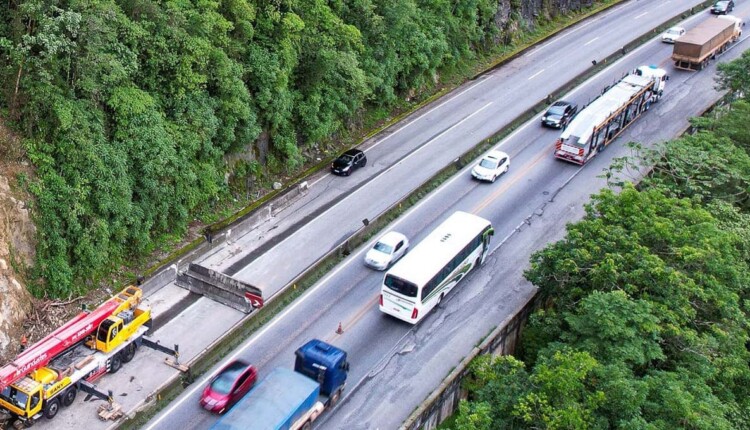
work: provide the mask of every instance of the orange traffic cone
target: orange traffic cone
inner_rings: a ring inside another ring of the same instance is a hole
[[[341,322],[340,322],[336,331],[337,334],[343,334],[343,330]]]

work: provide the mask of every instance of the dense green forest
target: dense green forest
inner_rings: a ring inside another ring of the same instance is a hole
[[[511,9],[498,16],[499,0],[329,0],[8,0],[0,10],[0,81],[2,117],[24,138],[24,151],[36,170],[35,178],[21,178],[35,197],[34,211],[38,232],[37,261],[32,276],[44,281],[35,293],[63,297],[92,283],[131,258],[151,252],[162,237],[180,237],[198,213],[209,213],[216,204],[231,198],[233,179],[267,172],[278,174],[295,171],[304,161],[305,148],[332,141],[362,121],[363,112],[387,112],[401,101],[435,85],[442,75],[472,61],[499,43],[510,43],[530,13],[522,1],[501,2]],[[546,1],[538,19],[547,19],[563,11]],[[227,154],[241,154],[240,162],[228,164]]]
[[[521,338],[516,357],[482,358],[473,362],[469,388],[471,401],[462,403],[454,429],[690,429],[750,429],[750,125],[750,50],[737,60],[720,66],[719,84],[741,98],[715,115],[692,120],[700,132],[670,142],[656,150],[640,150],[642,158],[656,167],[637,187],[625,182],[619,193],[607,189],[593,198],[582,221],[568,226],[566,238],[534,254],[526,278],[539,288],[542,307],[531,318]]]

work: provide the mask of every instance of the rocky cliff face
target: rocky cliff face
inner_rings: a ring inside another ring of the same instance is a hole
[[[32,310],[31,297],[13,267],[23,267],[32,264],[34,256],[34,240],[35,228],[31,220],[28,208],[20,198],[21,193],[15,192],[11,186],[17,173],[31,170],[27,166],[17,161],[20,144],[0,122],[0,363],[4,363],[18,352],[19,341],[22,335],[23,323]]]
[[[506,32],[506,35],[526,28],[533,27],[536,22],[541,19],[548,20],[557,16],[579,11],[584,8],[592,6],[597,0],[499,0],[499,4],[498,11],[495,17],[495,21],[498,27]]]

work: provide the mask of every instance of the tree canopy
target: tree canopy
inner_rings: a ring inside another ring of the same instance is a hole
[[[750,318],[750,273],[748,193],[750,182],[748,83],[750,54],[745,53],[741,59],[720,67],[719,85],[742,98],[712,117],[693,120],[700,132],[674,140],[645,154],[644,160],[656,164],[651,172],[637,187],[626,182],[618,192],[607,189],[594,196],[582,220],[568,226],[566,238],[534,254],[525,277],[538,287],[542,307],[532,315],[520,341],[516,357],[482,358],[472,363],[472,378],[467,384],[471,401],[462,405],[454,429],[511,429],[520,428],[573,429],[750,429]]]
[[[26,153],[38,171],[28,186],[38,199],[34,208],[38,230],[37,275],[47,282],[36,293],[63,297],[97,280],[126,260],[152,251],[162,236],[181,234],[196,215],[231,195],[227,176],[256,172],[262,162],[274,173],[298,168],[304,161],[304,148],[338,136],[368,108],[391,109],[404,97],[435,84],[441,72],[470,61],[493,45],[502,33],[523,28],[524,13],[514,1],[511,18],[522,25],[497,27],[498,2],[490,0],[449,1],[322,0],[235,0],[215,1],[177,0],[10,0],[0,11],[0,108],[24,137]],[[253,167],[227,165],[228,154],[239,154],[255,163]],[[545,17],[561,13],[546,2],[538,13]]]

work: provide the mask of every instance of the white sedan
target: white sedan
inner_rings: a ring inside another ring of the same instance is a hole
[[[477,165],[472,169],[471,173],[473,177],[479,180],[494,182],[498,176],[508,171],[510,164],[509,155],[501,151],[493,150],[483,157]]]
[[[671,27],[662,34],[662,42],[667,43],[674,43],[676,39],[685,34],[686,30],[681,27]]]
[[[407,251],[409,246],[409,242],[406,236],[395,231],[391,231],[382,236],[368,252],[365,256],[365,264],[370,267],[379,270],[385,270],[391,266],[403,256]]]

